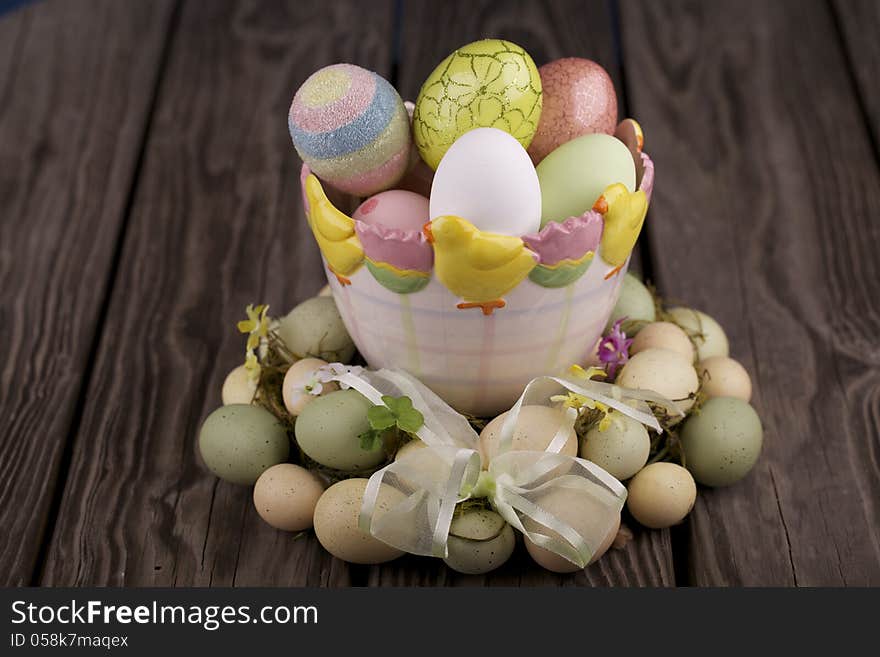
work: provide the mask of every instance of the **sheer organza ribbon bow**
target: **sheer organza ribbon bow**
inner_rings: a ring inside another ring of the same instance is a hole
[[[375,405],[383,405],[382,396],[407,396],[424,417],[424,423],[416,435],[427,447],[416,449],[372,474],[366,489],[359,519],[361,528],[387,544],[413,554],[442,557],[447,555],[447,541],[456,503],[473,498],[485,498],[505,520],[537,544],[584,568],[616,521],[626,497],[626,489],[615,478],[591,462],[559,453],[571,432],[578,411],[569,408],[546,451],[515,451],[510,449],[520,410],[525,404],[549,405],[552,396],[570,393],[604,404],[660,432],[660,426],[646,402],[650,400],[674,414],[681,413],[672,401],[649,391],[623,389],[606,383],[563,377],[539,377],[531,381],[509,412],[500,432],[498,455],[483,465],[478,447],[478,435],[465,418],[412,376],[400,370],[352,371],[334,364],[328,377],[360,392]],[[403,500],[386,508],[378,505],[380,487],[389,486],[403,494]]]

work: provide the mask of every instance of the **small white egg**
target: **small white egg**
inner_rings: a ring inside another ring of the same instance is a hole
[[[283,380],[282,389],[282,394],[285,406],[291,415],[298,416],[306,406],[320,395],[324,395],[340,389],[336,382],[320,383],[321,390],[318,395],[314,394],[315,376],[318,369],[328,364],[325,360],[314,358],[305,358],[296,362],[288,369]]]
[[[536,405],[526,405],[521,407],[511,443],[511,450],[538,451],[545,451],[562,425],[569,425],[566,441],[560,453],[576,457],[578,448],[577,436],[571,421],[566,418],[564,411],[552,407]],[[487,424],[480,434],[480,449],[485,467],[498,452],[500,439],[500,432],[509,411],[500,415]]]
[[[627,507],[634,518],[644,526],[656,529],[666,528],[679,523],[689,514],[695,502],[697,491],[693,476],[688,470],[674,463],[658,462],[647,466],[634,476],[628,486]]]
[[[242,364],[229,372],[225,379],[222,387],[221,396],[223,405],[238,404],[251,404],[254,398],[257,388],[257,382],[251,379],[248,372]]]
[[[654,391],[674,402],[682,412],[687,412],[694,404],[694,396],[699,387],[699,380],[693,365],[680,354],[666,349],[650,348],[636,354],[624,365],[617,377],[616,384],[624,388],[649,390]],[[677,421],[684,418],[679,417]]]
[[[687,333],[695,338],[698,360],[703,360],[715,356],[729,356],[729,341],[724,331],[718,322],[703,312],[688,308],[676,307],[669,311],[675,322],[683,328]]]
[[[748,373],[742,365],[732,358],[721,356],[716,356],[705,359],[698,364],[697,368],[702,384],[702,391],[707,398],[722,397],[734,397],[749,402],[752,392],[752,384]]]
[[[404,443],[397,451],[393,460],[397,461],[408,455],[412,454],[421,449],[423,449],[428,446],[421,440],[416,438]]]
[[[619,480],[625,480],[631,477],[644,467],[650,452],[650,438],[645,426],[623,414],[615,411],[610,414],[611,424],[603,432],[596,425],[585,434],[579,453],[581,458],[591,461]]]
[[[650,348],[663,348],[680,354],[689,362],[693,362],[695,353],[692,341],[680,327],[670,322],[654,322],[642,328],[634,339],[628,353],[632,355]]]

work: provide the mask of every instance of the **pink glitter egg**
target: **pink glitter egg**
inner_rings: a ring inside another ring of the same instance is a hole
[[[373,196],[362,203],[352,215],[354,219],[373,225],[380,225],[389,228],[407,231],[420,231],[425,223],[429,222],[429,199],[423,196],[409,191],[399,190],[389,190]]]
[[[590,60],[579,58],[564,58],[547,63],[539,69],[543,91],[543,107],[537,131],[527,151],[536,165],[559,146],[582,135],[596,133],[613,134],[617,123],[617,99],[613,84],[607,72],[598,64]]]

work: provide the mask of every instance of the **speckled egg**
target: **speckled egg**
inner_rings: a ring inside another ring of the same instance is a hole
[[[536,544],[525,536],[524,541],[527,552],[538,565],[552,572],[564,574],[581,570],[576,564],[561,556]],[[603,556],[612,545],[620,527],[620,516],[618,516],[616,522],[608,531],[601,543],[596,550],[588,565],[594,563]]]
[[[651,348],[662,348],[678,353],[689,362],[693,362],[695,353],[692,341],[679,326],[670,322],[655,322],[643,327],[638,333],[629,349],[629,354],[632,355]]]
[[[295,434],[298,445],[308,457],[324,466],[348,472],[355,472],[374,467],[385,459],[384,449],[369,450],[362,449],[359,436],[370,429],[367,413],[372,403],[354,389],[336,391],[317,398],[306,406],[298,417],[295,427]]]
[[[724,331],[717,321],[703,312],[688,308],[677,307],[671,308],[669,312],[675,322],[681,326],[688,334],[694,337],[697,348],[697,356],[700,361],[716,356],[729,356],[729,344],[728,339]]]
[[[688,470],[674,463],[658,462],[647,466],[634,476],[628,485],[627,508],[635,519],[644,526],[656,529],[666,528],[679,523],[689,514],[695,502],[697,490],[694,479]]]
[[[199,436],[199,448],[204,463],[217,477],[236,484],[253,485],[262,473],[273,465],[287,461],[289,454],[289,441],[286,431],[277,418],[264,408],[248,404],[232,404],[221,407],[210,414],[202,425]]]
[[[541,80],[535,63],[525,50],[511,42],[498,39],[485,39],[462,46],[441,62],[425,81],[416,99],[413,117],[413,134],[415,143],[423,160],[435,171],[446,151],[459,137],[474,128],[493,127],[506,131],[527,148],[535,135],[541,114],[542,101]]]
[[[586,497],[577,495],[571,490],[564,488],[554,488],[532,500],[536,505],[564,522],[581,535],[594,550],[591,562],[605,552],[613,541],[620,523],[620,517],[617,513],[614,518],[609,518],[608,504],[612,503],[613,497],[610,492],[601,492],[597,490],[595,496]],[[548,550],[539,550],[537,545],[532,545],[528,550],[530,542],[526,536],[527,549],[534,560],[544,567],[555,572],[573,572],[578,570],[576,564]],[[526,530],[555,538],[561,538],[557,532],[531,519],[526,518],[523,524]]]
[[[316,380],[317,369],[327,365],[326,361],[315,358],[305,358],[294,363],[285,374],[282,386],[282,396],[287,411],[294,416],[299,415],[305,407],[319,396],[328,394],[339,389],[338,383],[334,382],[321,383]]]
[[[695,394],[700,384],[694,366],[680,354],[666,349],[651,348],[640,352],[631,357],[621,370],[616,380],[616,384],[624,388],[650,390],[657,392],[676,404],[682,412],[686,412],[693,406]]]
[[[511,450],[545,451],[561,426],[565,424],[570,427],[567,439],[560,453],[576,457],[578,448],[577,436],[571,421],[567,418],[562,410],[545,406],[533,405],[523,405],[520,410],[513,436]],[[507,416],[505,411],[486,425],[480,434],[479,443],[484,466],[498,453],[501,429]]]
[[[300,357],[312,356],[330,362],[348,363],[355,352],[355,346],[346,329],[333,297],[320,296],[305,300],[279,321],[278,334],[289,350]]]
[[[707,398],[720,397],[734,397],[749,402],[752,392],[752,384],[748,373],[742,365],[732,358],[721,356],[715,356],[702,361],[697,366],[697,371],[702,383],[702,391]]]
[[[606,330],[610,329],[617,320],[625,318],[627,322],[633,321],[654,322],[656,318],[656,309],[653,297],[647,287],[635,276],[631,272],[627,272],[622,280],[620,295],[607,323]],[[630,337],[638,333],[639,327],[627,328],[627,333]]]
[[[447,544],[448,554],[443,561],[453,570],[465,574],[484,574],[499,567],[509,559],[514,550],[516,542],[514,531],[499,514],[486,508],[464,512],[453,520]]]
[[[260,475],[254,487],[253,498],[255,509],[264,521],[275,528],[286,531],[301,531],[312,527],[314,511],[318,501],[324,490],[324,485],[314,474],[299,466],[288,463],[282,463],[269,468]]]
[[[613,83],[607,72],[597,63],[587,59],[571,57],[549,62],[539,68],[543,93],[543,106],[537,132],[527,151],[536,165],[558,146],[584,134],[598,133],[613,134],[617,124],[617,99]]]
[[[409,118],[402,100],[390,83],[375,73],[351,64],[337,64],[320,69],[310,76],[296,92],[288,116],[288,126],[293,143],[299,155],[318,177],[340,190],[358,196],[368,196],[392,187],[402,178],[408,166],[411,138]]]
[[[222,401],[224,405],[237,404],[249,404],[253,402],[257,387],[257,382],[251,379],[248,372],[242,364],[229,372],[223,383],[221,395]]]
[[[358,207],[352,216],[355,219],[371,225],[380,225],[389,228],[407,231],[420,231],[429,220],[429,199],[423,196],[409,191],[395,189],[383,192],[367,199]]]
[[[611,423],[603,432],[596,425],[587,432],[581,444],[579,454],[581,458],[591,461],[619,480],[626,480],[639,471],[646,464],[650,451],[650,438],[645,426],[623,414],[615,411],[610,414]]]
[[[359,564],[376,564],[386,562],[401,556],[403,552],[382,542],[359,528],[358,521],[368,479],[355,478],[341,481],[328,488],[319,499],[314,512],[314,528],[316,536],[323,547],[334,556],[347,562]],[[385,484],[381,484],[373,517],[379,518],[393,506],[404,500],[404,494]]]
[[[750,404],[740,399],[729,397],[716,397],[707,401],[702,407],[699,414],[694,414],[684,423],[681,435],[687,466],[696,480],[705,485],[717,487],[733,484],[747,475],[758,460],[762,448],[763,431],[759,416]]]

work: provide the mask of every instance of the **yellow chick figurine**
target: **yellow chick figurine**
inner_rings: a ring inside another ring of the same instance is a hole
[[[537,256],[527,248],[520,238],[481,231],[464,219],[450,215],[438,217],[424,226],[424,232],[429,242],[433,243],[435,263],[434,268],[438,279],[452,292],[462,298],[463,302],[457,305],[458,309],[481,308],[484,315],[491,315],[495,309],[503,308],[506,304],[502,296],[517,286],[537,264]]]
[[[606,280],[619,273],[632,250],[640,233],[648,208],[647,198],[644,191],[629,192],[624,184],[616,183],[606,188],[594,205],[593,210],[603,215],[604,225],[600,246],[600,255],[607,263],[615,267],[605,276]]]
[[[362,264],[364,257],[363,248],[355,232],[355,221],[338,210],[327,197],[316,175],[309,174],[304,181],[304,190],[308,205],[308,221],[320,249],[331,271],[342,285],[350,285],[351,281],[347,277],[355,271]]]

